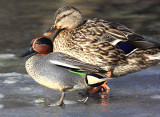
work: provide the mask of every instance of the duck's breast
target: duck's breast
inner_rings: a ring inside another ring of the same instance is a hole
[[[79,75],[69,71],[68,69],[58,66],[55,65],[50,63],[50,62],[47,58],[47,56],[34,56],[27,60],[26,65],[26,69],[28,73],[35,81],[44,86],[57,91],[72,91],[76,90],[85,89],[87,88],[87,86],[85,82],[85,77],[82,77]]]

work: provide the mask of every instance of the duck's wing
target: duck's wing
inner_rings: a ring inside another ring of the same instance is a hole
[[[107,22],[109,23],[104,23],[107,25],[105,25],[108,29],[107,31],[106,29],[106,34],[108,37],[109,38],[113,38],[111,42],[114,45],[116,45],[121,42],[125,42],[129,44],[130,44],[136,48],[141,49],[146,49],[151,48],[160,47],[160,44],[157,43],[146,39],[143,37],[139,35],[138,35],[132,31],[128,28],[121,24],[117,23]]]
[[[108,80],[107,71],[104,70],[97,66],[86,63],[83,62],[69,55],[63,53],[57,52],[54,53],[49,55],[52,55],[50,56],[51,60],[50,58],[50,63],[61,67],[64,68],[68,69],[70,72],[83,76],[85,75],[86,84],[88,84],[90,86],[95,87],[100,85],[107,80]]]
[[[146,39],[141,36],[140,36],[136,34],[131,34],[127,36],[128,40],[127,42],[131,44],[140,49],[144,49],[155,48],[160,48],[160,44]]]
[[[100,42],[101,41],[109,42],[110,44],[114,46],[118,46],[119,48],[120,49],[124,51],[124,53],[128,54],[129,53],[135,49],[143,49],[156,48],[160,48],[160,44],[151,41],[146,39],[141,36],[137,35],[136,33],[132,31],[128,28],[121,24],[117,23],[109,22],[104,20],[98,19],[95,19],[88,21],[88,24],[90,24],[90,28],[86,23],[86,28],[87,26],[89,30],[86,32],[83,33],[89,34],[90,33],[91,35],[93,34],[96,36],[87,36],[90,38],[94,38],[92,40]],[[92,31],[90,32],[88,31]]]
[[[50,54],[49,59],[50,63],[55,65],[60,66],[64,68],[70,69],[71,70],[80,72],[84,72],[88,74],[97,73],[105,74],[108,72],[104,70],[97,66],[91,64],[85,63],[69,55],[63,53],[57,52],[52,53],[54,54]]]

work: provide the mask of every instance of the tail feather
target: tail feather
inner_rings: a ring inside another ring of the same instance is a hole
[[[155,48],[159,48],[160,50],[160,44],[150,40],[148,40],[138,35],[134,34],[130,34],[129,36],[128,34],[128,40],[129,38],[128,43],[129,43],[136,47],[140,49],[144,49]]]
[[[160,50],[159,50],[156,48],[152,49],[142,50],[139,50],[137,51],[128,56],[127,59],[128,63],[123,65],[119,65],[117,66],[113,69],[113,73],[114,77],[117,77],[122,76],[127,74],[132,73],[143,70],[144,69],[148,68],[159,63],[160,61]]]
[[[150,56],[149,57],[150,60],[160,60],[160,53]]]

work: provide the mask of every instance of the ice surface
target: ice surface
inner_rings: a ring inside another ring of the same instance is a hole
[[[0,59],[16,59],[16,55],[14,54],[0,54]]]

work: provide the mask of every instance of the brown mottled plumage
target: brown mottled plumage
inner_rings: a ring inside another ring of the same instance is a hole
[[[125,75],[129,73],[136,72],[154,65],[160,61],[160,45],[154,42],[145,39],[124,26],[120,24],[111,22],[104,20],[95,18],[84,21],[82,20],[82,16],[80,11],[73,7],[69,6],[64,6],[66,7],[59,8],[56,13],[55,18],[55,23],[44,35],[48,36],[55,31],[56,35],[54,41],[54,52],[62,52],[79,59],[84,62],[99,66],[104,69],[108,71],[112,71],[114,76],[120,76]],[[136,49],[129,51],[131,50],[124,50],[119,46],[122,42],[129,44],[132,48],[132,46]]]

